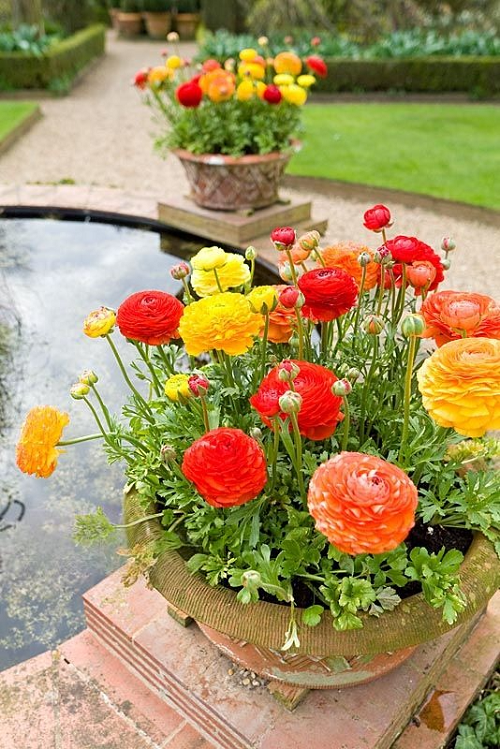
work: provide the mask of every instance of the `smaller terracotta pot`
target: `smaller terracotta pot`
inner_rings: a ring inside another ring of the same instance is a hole
[[[196,30],[200,20],[199,14],[193,13],[178,13],[175,20],[176,30],[181,40],[191,40],[195,38]]]
[[[128,37],[136,36],[140,34],[142,30],[142,17],[141,13],[131,13],[119,11],[117,15],[117,20],[118,30],[121,35]]]
[[[157,39],[164,39],[171,29],[172,17],[170,12],[145,12],[142,14],[145,22],[146,30],[150,38]]]

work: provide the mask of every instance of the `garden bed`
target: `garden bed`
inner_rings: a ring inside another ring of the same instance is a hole
[[[55,44],[46,52],[40,56],[31,55],[21,52],[0,52],[0,88],[5,90],[20,89],[49,89],[56,93],[66,93],[70,88],[77,74],[93,60],[101,56],[105,49],[105,26],[97,24],[88,27]]]
[[[41,110],[37,104],[29,102],[0,102],[0,154],[6,150],[28,130],[41,116]]]

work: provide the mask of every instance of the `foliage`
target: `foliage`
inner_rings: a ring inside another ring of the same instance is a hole
[[[142,0],[141,6],[141,10],[145,12],[158,13],[171,12],[173,4],[172,0]]]
[[[22,52],[36,57],[40,57],[53,45],[59,41],[58,36],[54,34],[50,34],[40,35],[39,29],[35,26],[21,25],[14,30],[0,32],[0,52]]]
[[[496,749],[500,744],[500,675],[498,671],[494,676],[489,687],[483,692],[480,698],[468,710],[458,728],[458,733],[454,745],[454,749]]]

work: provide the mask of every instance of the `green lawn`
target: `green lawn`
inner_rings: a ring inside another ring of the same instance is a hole
[[[323,177],[420,193],[500,209],[500,106],[488,105],[408,104],[357,104],[308,104],[304,109],[305,134],[302,151],[293,157],[289,170],[292,174]]]
[[[0,146],[2,141],[26,119],[39,106],[35,103],[25,102],[20,102],[0,101]]]

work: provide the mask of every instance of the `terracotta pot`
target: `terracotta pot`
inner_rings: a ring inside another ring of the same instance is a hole
[[[199,205],[210,209],[229,211],[260,208],[271,205],[278,200],[278,189],[285,168],[291,156],[289,152],[274,152],[262,155],[249,155],[238,157],[209,154],[196,155],[184,149],[172,149],[173,153],[179,158],[185,170],[191,189],[191,198]]]
[[[119,11],[117,15],[117,27],[120,34],[127,37],[136,36],[140,34],[142,30],[142,17],[141,13],[131,13]]]
[[[165,39],[171,28],[172,17],[170,12],[145,12],[142,14],[145,22],[146,30],[149,36],[154,39]]]
[[[200,15],[195,13],[179,13],[176,15],[175,22],[176,30],[181,40],[190,40],[195,38],[196,30],[200,20]]]
[[[111,21],[111,25],[114,30],[118,31],[119,29],[118,19],[118,15],[120,12],[120,8],[118,7],[111,7],[113,8],[109,8],[109,16]]]
[[[289,621],[289,607],[262,601],[244,606],[236,600],[236,591],[220,586],[210,587],[201,574],[191,575],[182,556],[176,551],[164,551],[151,571],[150,582],[171,604],[194,619],[212,642],[233,659],[265,677],[284,683],[312,688],[338,688],[366,682],[376,678],[402,663],[417,646],[434,639],[469,620],[485,607],[500,583],[500,562],[491,543],[482,534],[475,534],[460,570],[461,587],[466,599],[466,607],[452,626],[443,621],[441,610],[433,608],[426,603],[421,593],[405,599],[392,611],[386,612],[379,618],[362,614],[364,628],[340,632],[334,630],[327,612],[317,627],[300,626],[302,609],[296,610],[301,646],[291,655],[285,655],[281,650]],[[157,519],[152,519],[128,528],[129,547],[159,539],[163,530]],[[126,495],[124,509],[126,523],[139,519],[146,514],[136,493],[132,491]]]

